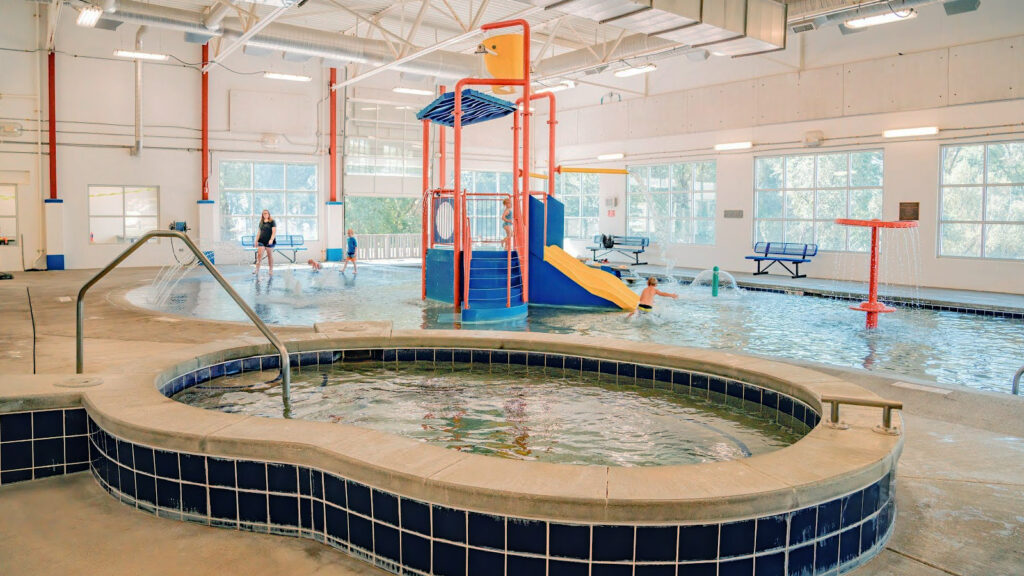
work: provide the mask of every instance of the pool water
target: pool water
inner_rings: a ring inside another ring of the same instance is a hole
[[[630,317],[619,311],[532,307],[528,319],[512,324],[459,325],[450,304],[420,300],[420,269],[415,267],[361,265],[358,276],[328,268],[318,274],[306,269],[281,270],[273,279],[254,279],[248,267],[221,267],[230,282],[266,323],[284,325],[311,325],[315,322],[389,320],[398,328],[498,329],[580,334],[722,350],[888,372],[925,381],[964,385],[986,390],[1009,392],[1011,377],[1024,359],[1024,321],[908,307],[883,316],[877,329],[865,330],[863,314],[849,309],[850,302],[825,298],[747,291],[712,299],[706,291],[668,283],[660,289],[679,293],[679,300],[657,298],[654,312]],[[215,282],[201,270],[185,277],[162,303],[153,304],[154,286],[142,286],[127,293],[128,300],[135,305],[168,313],[218,320],[247,321],[246,317]]]
[[[439,367],[431,363],[405,363],[385,369],[379,360],[293,369],[290,411],[285,415],[279,382],[270,383],[278,372],[246,372],[209,381],[180,392],[173,399],[195,406],[225,412],[349,424],[413,438],[450,449],[507,458],[585,465],[650,466],[685,464],[738,459],[788,446],[800,438],[807,430],[793,431],[774,422],[774,412],[751,412],[661,390],[613,384],[593,373],[516,366],[484,368],[456,364]]]

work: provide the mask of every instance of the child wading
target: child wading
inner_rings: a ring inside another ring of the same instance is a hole
[[[353,266],[353,273],[357,275],[356,256],[357,241],[354,234],[354,230],[350,228],[347,231],[348,239],[347,237],[346,256],[343,265],[340,271],[343,272],[345,271],[349,262],[351,262]]]
[[[678,294],[659,291],[656,287],[658,283],[657,278],[652,276],[647,279],[647,286],[642,292],[639,299],[638,309],[646,312],[652,310],[655,296],[669,297],[674,299],[678,298]],[[637,311],[635,310],[628,315],[631,316]]]

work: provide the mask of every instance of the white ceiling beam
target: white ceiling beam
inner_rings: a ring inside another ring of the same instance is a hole
[[[491,0],[482,0],[481,4],[471,22],[469,28],[474,29],[478,27],[486,9],[490,1]]]
[[[295,0],[283,0],[282,6],[276,8],[253,24],[238,38],[219,53],[207,64],[202,69],[203,72],[208,72],[210,68],[218,64],[222,64],[225,59],[240,48],[249,40],[278,17],[289,9],[295,4]]]
[[[430,0],[421,0],[421,4],[415,20],[409,32],[404,45],[399,53],[399,57],[405,56],[408,52],[408,47],[413,46],[413,41],[422,23],[424,17],[430,5]]]

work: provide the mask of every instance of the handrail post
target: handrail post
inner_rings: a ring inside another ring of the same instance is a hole
[[[283,397],[287,409],[290,402],[290,368],[289,355],[285,346],[230,285],[209,260],[187,235],[181,232],[169,230],[155,230],[146,233],[82,286],[78,293],[76,304],[76,374],[82,374],[84,370],[84,298],[89,289],[149,240],[161,237],[176,238],[183,241],[190,250],[228,294],[277,350],[280,355],[280,361]]]
[[[1023,366],[1017,370],[1013,378],[1012,383],[1012,394],[1017,395],[1019,391],[1021,378],[1024,376],[1024,366]]]
[[[843,404],[868,407],[878,407],[883,409],[882,422],[881,426],[876,426],[873,430],[879,433],[889,435],[900,435],[899,429],[892,426],[892,409],[903,410],[902,402],[880,399],[868,399],[848,397],[830,396],[825,395],[820,398],[821,402],[831,403],[829,426],[836,429],[845,429],[849,426],[840,421],[839,412],[839,406]]]

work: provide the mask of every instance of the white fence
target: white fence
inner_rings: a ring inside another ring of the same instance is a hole
[[[362,234],[357,236],[358,242],[358,257],[362,260],[380,260],[410,258],[420,258],[422,254],[421,234],[415,233],[413,234]]]

